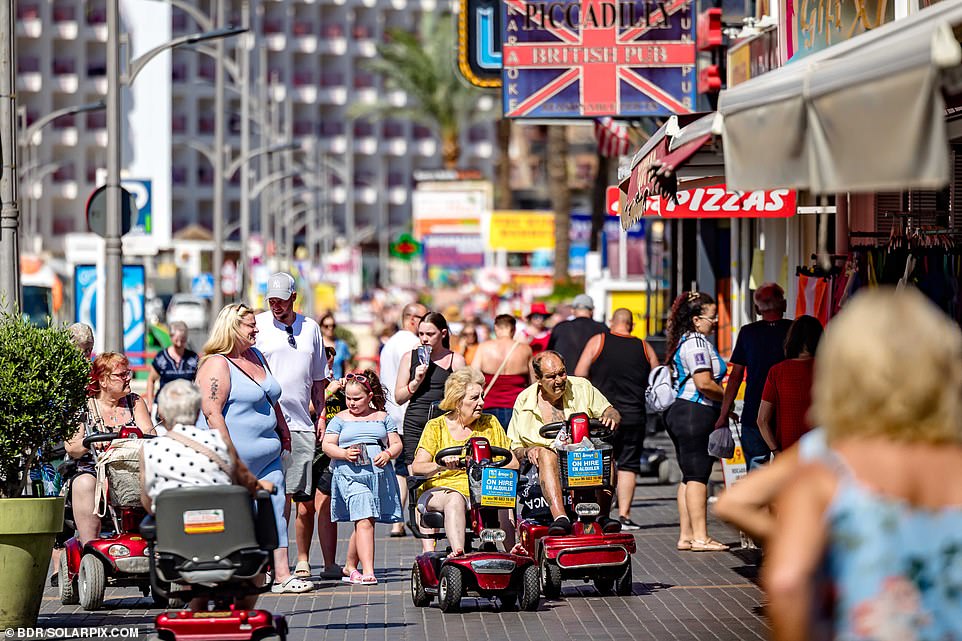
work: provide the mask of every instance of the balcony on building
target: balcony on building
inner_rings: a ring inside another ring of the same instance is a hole
[[[340,120],[323,120],[320,124],[320,138],[319,143],[323,152],[338,154],[343,154],[346,150],[345,123]]]
[[[360,169],[354,172],[353,182],[355,201],[366,204],[373,204],[377,201],[378,186],[376,183],[377,176],[375,172],[370,170]]]
[[[24,1],[16,3],[17,35],[33,38],[38,38],[42,33],[42,16],[40,2],[36,0],[32,1]]]
[[[262,23],[262,30],[268,49],[272,51],[284,51],[286,48],[286,43],[284,19],[283,15],[279,9],[268,14],[264,19]]]
[[[52,67],[54,87],[59,90],[66,93],[76,93],[78,86],[77,65],[75,56],[58,56],[53,58],[51,67]]]
[[[19,90],[30,92],[39,92],[43,84],[43,74],[41,70],[41,61],[39,56],[33,55],[22,55],[17,57],[17,86]]]
[[[410,183],[408,174],[398,171],[393,171],[388,173],[388,198],[391,205],[401,205],[407,202],[408,192],[410,187]]]
[[[86,112],[84,115],[84,121],[85,127],[88,131],[105,130],[107,122],[106,111],[102,109],[101,110]]]
[[[74,163],[67,162],[63,164],[52,174],[51,179],[53,184],[52,196],[70,199],[76,198],[78,192],[78,188],[76,180],[76,168]]]
[[[323,104],[342,105],[346,103],[347,93],[345,74],[339,71],[322,71],[320,75],[320,86],[317,98],[319,102]]]
[[[429,127],[417,123],[413,128],[413,134],[415,147],[420,155],[426,157],[433,157],[437,152],[438,145],[433,132]]]
[[[374,124],[366,120],[356,120],[353,125],[354,143],[355,152],[367,155],[373,155],[377,153],[378,144],[377,135],[377,130]]]
[[[404,124],[398,121],[389,119],[384,122],[383,133],[384,143],[388,154],[395,156],[404,156],[407,152],[408,146],[406,137]]]
[[[363,103],[371,104],[377,101],[377,78],[375,74],[364,71],[358,71],[354,77],[353,82],[355,92],[356,100]]]
[[[295,18],[291,26],[291,30],[294,42],[293,41],[295,51],[307,53],[313,53],[317,51],[318,47],[317,27],[313,21],[302,18]]]
[[[64,39],[73,40],[77,38],[78,30],[77,9],[73,2],[68,3],[61,0],[53,5],[52,10],[52,18],[57,36]]]
[[[106,12],[106,0],[94,0],[93,2],[85,3],[85,23],[87,28],[93,31],[94,37],[97,41],[104,42],[107,40]]]
[[[360,23],[354,25],[352,32],[354,47],[359,56],[370,58],[376,56],[377,52],[377,45],[375,37],[375,28],[369,24]]]
[[[317,47],[322,54],[343,55],[347,50],[347,41],[344,26],[339,23],[333,22],[331,23],[323,24],[321,28],[321,36]]]
[[[318,89],[315,70],[311,69],[306,68],[295,70],[292,75],[294,99],[298,101],[312,104],[317,101]]]

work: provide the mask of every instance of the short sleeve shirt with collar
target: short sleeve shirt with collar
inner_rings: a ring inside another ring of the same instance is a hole
[[[539,436],[539,430],[545,423],[542,417],[538,401],[539,384],[535,383],[523,391],[516,400],[507,432],[512,450],[522,447],[549,446],[553,440]],[[563,412],[566,419],[572,414],[585,411],[591,418],[600,418],[603,413],[612,404],[586,378],[569,376],[563,400]]]
[[[159,376],[159,389],[163,388],[169,382],[182,379],[190,381],[194,380],[198,367],[198,354],[192,350],[186,349],[183,358],[178,362],[173,359],[166,348],[157,353],[152,362],[152,366],[157,372]]]
[[[279,401],[281,409],[291,431],[313,431],[313,427],[309,411],[313,382],[325,380],[325,366],[323,341],[319,327],[315,321],[297,313],[292,326],[296,347],[290,346],[285,325],[275,319],[270,311],[258,314],[255,318],[258,330],[256,347],[264,354],[273,376],[279,382],[282,392]]]
[[[691,332],[684,335],[674,357],[674,367],[679,382],[685,381],[684,385],[678,390],[676,398],[690,401],[712,407],[720,406],[720,402],[711,400],[699,391],[693,379],[693,375],[702,371],[709,371],[716,382],[720,384],[724,378],[727,371],[727,365],[713,345],[702,334],[695,332]]]

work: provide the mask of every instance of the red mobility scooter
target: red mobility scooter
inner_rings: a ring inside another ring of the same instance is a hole
[[[436,453],[435,460],[438,464],[446,457],[459,456],[468,476],[470,491],[470,509],[465,554],[451,558],[449,550],[424,553],[416,558],[411,575],[411,593],[414,606],[426,607],[437,595],[442,612],[458,612],[462,598],[470,592],[488,598],[498,596],[504,608],[531,611],[537,610],[540,600],[539,572],[532,558],[498,550],[497,543],[504,541],[506,535],[499,525],[498,510],[515,508],[517,476],[516,471],[501,469],[512,460],[511,451],[492,446],[485,438],[472,438],[464,446],[445,448]],[[444,515],[437,512],[421,513],[420,525],[440,530],[435,534],[421,533],[417,517],[417,488],[427,479],[423,477],[409,477],[410,498],[409,505],[409,526],[417,538],[443,539]],[[481,543],[476,551],[472,545],[476,540]]]
[[[107,586],[137,587],[146,597],[150,592],[147,544],[139,532],[139,525],[146,513],[140,502],[139,460],[135,459],[139,450],[136,446],[145,435],[136,427],[124,427],[119,432],[94,434],[84,438],[83,444],[104,469],[102,482],[106,484],[106,504],[100,537],[81,546],[79,539],[75,536],[66,541],[60,559],[58,588],[61,603],[65,605],[79,604],[86,610],[96,610],[102,607]],[[65,512],[65,523],[68,528],[75,529],[72,508]],[[167,601],[154,593],[154,601],[165,608]],[[106,450],[97,452],[96,443],[110,443]]]
[[[255,503],[247,489],[236,485],[211,486],[178,488],[162,491],[154,501],[155,515],[146,517],[141,525],[141,531],[148,542],[150,579],[154,591],[168,598],[186,601],[202,597],[209,606],[204,612],[183,610],[160,613],[155,620],[158,636],[162,641],[191,640],[285,641],[288,630],[286,618],[262,609],[248,609],[242,599],[270,590],[270,582],[257,580],[268,567],[279,541],[269,492],[258,490]]]
[[[519,542],[515,549],[538,563],[542,593],[548,598],[559,598],[563,581],[572,579],[591,580],[601,594],[630,595],[632,590],[631,556],[636,550],[635,538],[627,533],[604,533],[596,520],[602,510],[596,498],[596,490],[611,489],[612,447],[602,440],[611,435],[611,430],[598,421],[580,413],[571,415],[567,421],[544,425],[539,432],[543,438],[555,438],[562,429],[567,429],[571,443],[576,446],[588,438],[594,449],[557,448],[563,496],[572,527],[570,535],[548,536],[549,518],[522,518],[518,524]],[[527,487],[527,496],[540,491],[538,487]]]

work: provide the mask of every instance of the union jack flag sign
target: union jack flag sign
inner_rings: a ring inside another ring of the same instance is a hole
[[[691,0],[572,0],[556,2],[542,2],[527,0],[503,0],[503,9],[503,91],[504,113],[513,118],[604,117],[663,116],[693,112],[696,98],[696,71],[695,24]]]

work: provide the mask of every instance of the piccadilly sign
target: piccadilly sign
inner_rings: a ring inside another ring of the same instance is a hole
[[[571,0],[559,2],[536,2],[521,0],[503,0],[502,89],[505,115],[515,118],[599,117],[665,116],[692,112],[696,100],[695,31],[691,0]]]
[[[786,218],[794,216],[796,212],[796,191],[787,189],[742,192],[726,190],[725,184],[680,191],[676,194],[677,202],[661,197],[649,197],[646,209],[646,215],[668,218]]]

